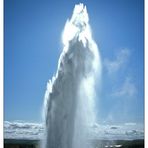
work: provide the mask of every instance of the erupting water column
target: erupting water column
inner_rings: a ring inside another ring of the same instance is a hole
[[[63,33],[63,40],[64,48],[61,54],[59,59],[57,72],[55,76],[49,81],[47,85],[47,89],[45,95],[44,105],[45,125],[45,148],[86,148],[90,147],[87,142],[89,131],[90,126],[95,122],[95,113],[94,109],[95,89],[96,77],[98,82],[100,81],[101,71],[101,62],[96,43],[92,39],[90,27],[88,22],[89,22],[88,14],[86,8],[83,4],[80,4],[75,6],[73,13],[72,18],[66,22],[65,27]]]

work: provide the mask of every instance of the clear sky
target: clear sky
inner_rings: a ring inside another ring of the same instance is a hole
[[[20,120],[41,122],[41,113],[44,95],[46,88],[46,83],[52,76],[56,72],[58,59],[63,47],[61,39],[62,31],[64,27],[66,20],[71,17],[74,5],[83,2],[87,7],[90,19],[90,23],[93,36],[100,50],[103,68],[102,85],[101,93],[96,102],[97,113],[99,122],[143,122],[144,114],[144,43],[144,4],[143,0],[84,0],[80,1],[76,0],[62,0],[58,1],[54,0],[5,0],[4,11],[4,70],[4,120]]]

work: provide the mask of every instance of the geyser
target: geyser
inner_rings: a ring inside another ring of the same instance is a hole
[[[48,82],[44,102],[44,113],[46,133],[45,134],[45,148],[85,148],[92,147],[87,143],[89,131],[90,126],[94,123],[96,119],[95,112],[95,99],[96,95],[95,90],[96,79],[99,84],[101,73],[101,62],[97,46],[92,37],[89,23],[89,19],[86,7],[82,4],[78,4],[80,5],[75,5],[73,13],[71,19],[66,21],[65,27],[63,31],[63,41],[64,47],[59,59],[57,71],[55,76]]]

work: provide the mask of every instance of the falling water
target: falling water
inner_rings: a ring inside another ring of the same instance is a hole
[[[92,38],[91,31],[89,23],[89,19],[86,7],[82,4],[78,4],[80,5],[75,5],[73,13],[71,19],[66,21],[65,27],[63,31],[63,41],[64,47],[59,59],[57,71],[56,75],[50,80],[47,85],[47,89],[45,95],[44,106],[45,128],[46,128],[45,139],[45,148],[86,148],[90,147],[87,141],[89,133],[89,127],[94,123],[96,119],[95,112],[94,107],[95,109],[95,83],[100,81],[101,71],[101,63],[99,54],[98,49],[96,44]]]

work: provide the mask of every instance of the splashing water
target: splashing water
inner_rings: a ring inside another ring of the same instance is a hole
[[[73,13],[72,18],[66,22],[65,27],[63,33],[63,40],[64,48],[61,54],[59,59],[57,72],[55,76],[49,81],[47,85],[47,89],[45,94],[44,107],[44,112],[46,132],[45,139],[45,148],[86,148],[90,147],[87,141],[88,139],[89,127],[94,123],[96,119],[95,112],[95,87],[96,79],[100,82],[101,70],[101,62],[96,43],[93,41],[89,24],[89,19],[86,7],[83,4],[75,5]]]

